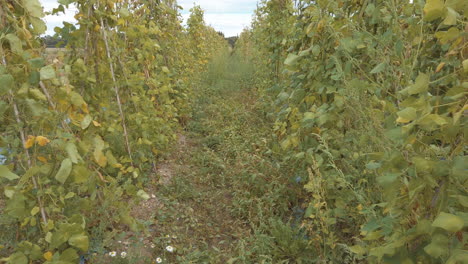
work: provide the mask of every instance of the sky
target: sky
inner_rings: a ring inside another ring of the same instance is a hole
[[[235,36],[240,34],[244,28],[250,26],[252,16],[257,4],[257,0],[178,0],[178,4],[182,7],[181,14],[185,24],[189,14],[189,10],[195,3],[200,6],[205,12],[205,20],[207,24],[224,33],[226,37]],[[73,23],[76,10],[73,6],[70,6],[66,13],[55,16],[46,16],[45,19],[48,28],[46,34],[50,35],[54,35],[54,27],[61,27],[63,21]],[[57,0],[40,0],[43,6],[45,11],[49,11],[58,6]]]

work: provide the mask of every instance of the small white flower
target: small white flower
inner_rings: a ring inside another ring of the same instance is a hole
[[[127,253],[125,252],[121,252],[121,258],[125,258],[127,255]]]
[[[151,196],[152,198],[156,198],[156,197],[153,193]]]
[[[167,238],[170,238],[170,236],[168,235],[164,236]]]
[[[122,241],[118,241],[118,243],[122,243]]]
[[[157,264],[158,263],[162,263],[162,259],[159,257],[157,258],[156,259]]]
[[[166,249],[167,251],[172,253],[174,250],[175,249],[171,246],[167,246]]]
[[[177,239],[177,236],[175,235],[172,236],[173,239]]]
[[[155,244],[151,243],[150,247],[151,245],[151,248],[155,248]]]
[[[109,252],[109,256],[114,257],[117,255],[116,251],[111,251],[113,252]]]

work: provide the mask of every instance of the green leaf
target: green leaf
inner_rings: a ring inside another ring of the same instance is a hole
[[[70,99],[72,104],[77,107],[83,107],[81,106],[86,105],[86,103],[80,94],[79,94],[75,92],[71,92],[70,95]]]
[[[400,175],[401,174],[395,173],[387,173],[382,176],[377,177],[377,181],[382,187],[386,187],[390,185],[396,181]]]
[[[3,101],[0,101],[0,123],[3,122],[3,121],[5,117],[5,115],[4,115],[7,110],[9,106],[10,105]]]
[[[285,65],[290,66],[294,66],[300,58],[301,57],[297,55],[290,53],[292,54],[288,54],[288,56],[284,62]]]
[[[30,110],[32,115],[35,117],[40,117],[44,115],[44,112],[45,114],[47,110],[42,106],[42,104],[37,101],[33,99],[29,99],[29,98],[25,100],[29,110]]]
[[[6,95],[11,88],[12,90],[14,83],[14,77],[9,74],[3,74],[1,75],[0,76],[0,96]]]
[[[47,27],[43,20],[39,18],[33,17],[31,17],[30,21],[34,29],[34,33],[38,35],[40,35],[46,32],[47,28]]]
[[[468,59],[464,60],[462,64],[463,64],[463,68],[465,73],[468,73]]]
[[[34,58],[29,60],[28,61],[28,62],[31,66],[32,68],[39,69],[45,66],[45,62],[43,58]]]
[[[26,203],[24,202],[28,199],[23,195],[21,193],[15,192],[10,200],[7,201],[7,205],[6,210],[7,214],[18,219],[22,220],[30,215],[30,210],[26,208]]]
[[[428,172],[433,169],[434,164],[433,161],[425,159],[426,158],[416,156],[412,158],[412,162],[413,162],[417,170],[417,171],[422,173],[424,172]]]
[[[76,165],[74,166],[73,167],[72,174],[73,182],[78,183],[83,183],[87,181],[91,173],[90,172],[85,166],[80,165]]]
[[[68,263],[72,264],[77,263],[78,258],[79,260],[79,256],[76,251],[76,250],[72,248],[67,248],[60,256],[60,264],[68,264]]]
[[[441,17],[444,16],[445,12],[445,6],[443,1],[441,0],[427,0],[423,10],[425,15],[424,20],[428,21],[432,21]]]
[[[81,127],[84,131],[87,127],[88,128],[92,121],[92,117],[90,115],[86,115],[82,121],[81,123]]]
[[[56,78],[55,70],[54,69],[52,65],[49,65],[42,68],[41,67],[40,74],[40,79],[43,80],[49,80],[55,78]]]
[[[432,242],[424,248],[424,251],[431,256],[435,258],[438,258],[443,255],[448,253],[448,246],[449,242],[448,237],[442,234],[435,234],[432,238]]]
[[[459,249],[455,249],[452,254],[445,264],[455,264],[466,263],[466,261],[468,258],[468,252],[467,250]]]
[[[76,235],[73,235],[68,241],[69,244],[81,250],[86,252],[88,249],[89,245],[89,241],[88,236],[80,234]]]
[[[29,94],[35,99],[43,101],[47,101],[47,99],[45,95],[38,89],[36,88],[31,88],[33,89],[29,89]]]
[[[44,16],[43,9],[39,1],[37,0],[23,0],[23,5],[25,9],[26,9],[30,16],[38,18],[42,18]]]
[[[466,0],[446,0],[445,2],[445,6],[449,8],[451,8],[455,10],[460,13],[464,13],[464,12],[468,11],[468,6]]]
[[[145,200],[151,199],[150,198],[150,197],[144,190],[140,190],[137,192],[137,196]]]
[[[68,142],[65,147],[65,149],[69,157],[74,164],[77,164],[79,160],[83,160],[78,152],[76,145],[74,143]]]
[[[59,230],[59,231],[54,232],[52,235],[50,245],[51,248],[57,248],[68,240],[69,236],[69,234],[68,233],[64,233]]]
[[[442,228],[450,232],[456,232],[460,231],[463,227],[464,226],[464,222],[462,218],[458,216],[451,214],[441,212],[437,218],[436,218],[432,224],[432,226]]]
[[[416,119],[417,117],[417,113],[415,108],[411,107],[408,107],[398,112],[397,113],[398,117],[401,119],[402,123],[406,123]],[[399,120],[398,122],[400,122]]]
[[[7,178],[5,179],[12,180],[18,179],[21,178],[17,175],[11,172],[8,167],[4,165],[0,165],[0,177]]]
[[[105,155],[109,164],[109,165],[113,166],[118,164],[118,162],[110,150],[107,150]]]
[[[22,54],[23,51],[22,46],[22,41],[15,35],[10,33],[5,36],[5,38],[9,41],[11,50],[14,53],[18,54]]]
[[[27,257],[24,253],[20,252],[15,252],[7,258],[8,264],[28,264],[29,262]]]
[[[404,93],[406,93],[410,95],[417,94],[428,91],[430,78],[427,74],[421,73],[420,73],[418,77],[416,79],[415,83],[407,88],[399,92]]]
[[[430,114],[423,117],[423,118],[417,121],[417,124],[423,129],[424,129],[428,131],[432,131],[437,129],[441,127],[442,126],[449,124],[448,123],[444,118],[439,115],[435,114]]]
[[[386,68],[387,64],[386,62],[382,62],[372,69],[370,73],[373,74],[379,73],[383,71]]]
[[[457,198],[458,202],[463,206],[466,208],[468,208],[468,196],[460,195],[454,195],[451,197]]]
[[[67,158],[68,159],[63,160],[61,164],[60,168],[55,177],[56,180],[63,184],[65,183],[71,172],[72,168],[72,163],[71,159]]]
[[[4,193],[6,197],[11,199],[15,193],[15,189],[11,187],[5,186],[4,189]]]
[[[349,246],[350,251],[356,254],[361,255],[366,254],[367,252],[365,248],[360,245],[355,245],[350,247]]]
[[[131,15],[128,9],[126,8],[122,8],[119,10],[119,14],[124,18],[129,17]]]
[[[95,145],[95,149],[93,153],[95,160],[101,167],[106,167],[107,163],[107,159],[103,152],[104,146],[105,148],[105,144],[104,142],[100,136],[96,136],[94,140]]]
[[[68,5],[74,2],[74,0],[58,0],[58,4],[59,3],[63,5]]]
[[[36,206],[31,210],[31,215],[33,216],[37,214],[40,210],[40,208]]]
[[[23,241],[17,245],[17,250],[25,254],[29,257],[30,260],[37,260],[42,258],[42,252],[40,247],[39,246],[28,241]]]
[[[457,39],[461,34],[459,29],[455,27],[451,27],[449,30],[445,31],[439,31],[435,33],[436,38],[439,39],[440,43],[442,44],[446,44]]]
[[[381,167],[381,163],[373,162],[368,162],[370,163],[366,164],[366,168],[370,170],[374,170],[379,168]]]
[[[458,17],[458,13],[453,9],[449,7],[448,6],[446,17],[443,22],[444,25],[456,25],[457,17]]]

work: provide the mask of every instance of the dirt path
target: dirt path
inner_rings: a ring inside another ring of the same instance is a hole
[[[252,88],[245,70],[241,69],[242,65],[228,57],[221,57],[220,61],[212,66],[201,86],[196,89],[197,97],[193,104],[192,120],[188,124],[185,131],[180,133],[172,151],[157,166],[155,174],[144,188],[151,198],[140,203],[132,209],[132,215],[147,233],[139,234],[128,232],[120,236],[122,250],[139,257],[121,263],[156,263],[159,257],[163,263],[258,263],[275,263],[269,252],[278,247],[275,241],[275,228],[289,228],[289,226],[277,225],[290,209],[294,201],[287,173],[272,159],[268,143],[271,130],[271,125],[263,115],[258,93]],[[284,252],[283,248],[277,248],[278,252]]]

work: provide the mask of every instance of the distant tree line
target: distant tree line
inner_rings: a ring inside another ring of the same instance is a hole
[[[225,38],[228,42],[231,47],[234,47],[239,37],[238,36],[234,36],[234,37]]]
[[[60,36],[56,35],[52,36],[48,35],[41,38],[44,44],[47,48],[63,48],[67,45],[67,41],[61,38]],[[221,36],[226,39],[231,47],[234,47],[237,40],[240,37],[236,36],[226,38],[224,34],[225,33],[218,31],[220,32],[216,32]]]
[[[67,42],[67,41],[63,39],[59,36],[56,35],[52,36],[48,35],[40,38],[42,39],[44,45],[48,48],[63,48],[66,46]]]

